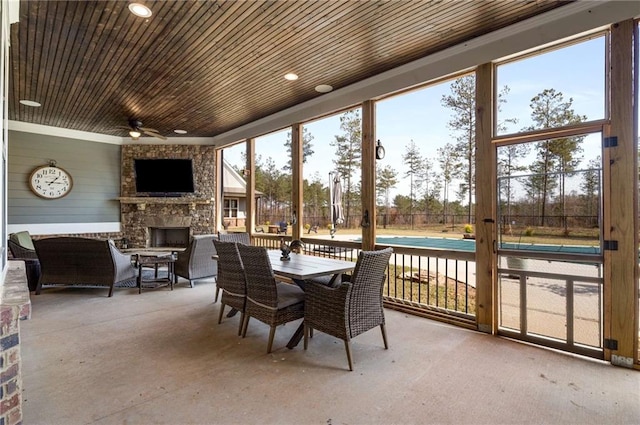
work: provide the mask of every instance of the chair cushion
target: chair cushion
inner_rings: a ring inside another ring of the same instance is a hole
[[[35,249],[33,243],[32,239],[28,231],[23,231],[19,232],[13,233],[10,236],[10,240],[25,248],[33,250]]]
[[[331,285],[331,279],[333,279],[333,275],[319,276],[308,280],[306,280],[310,282],[317,283],[335,288],[340,286],[344,282],[349,282],[351,276],[347,274],[342,274],[340,277],[336,278]]]
[[[304,291],[295,285],[281,282],[277,282],[276,287],[278,295],[278,309],[282,309],[298,303],[304,301]]]

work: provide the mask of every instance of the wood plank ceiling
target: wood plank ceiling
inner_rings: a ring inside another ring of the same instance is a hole
[[[9,118],[13,120],[117,136],[126,136],[127,119],[134,118],[168,136],[175,137],[173,129],[185,129],[192,138],[213,136],[321,95],[313,89],[320,84],[328,84],[337,89],[462,42],[568,3],[547,0],[525,1],[390,1],[305,1],[283,0],[261,1],[159,1],[139,0],[154,12],[147,20],[130,14],[127,1],[78,1],[22,0],[20,4],[20,22],[11,27]],[[20,99],[38,101],[43,107],[33,108],[19,104]],[[290,71],[301,76],[297,81],[287,81],[282,77]]]

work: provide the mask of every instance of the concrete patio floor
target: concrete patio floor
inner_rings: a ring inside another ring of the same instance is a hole
[[[640,424],[640,372],[471,331],[386,309],[389,350],[384,350],[380,333],[376,328],[352,340],[355,371],[349,373],[343,342],[317,332],[306,352],[301,345],[291,351],[284,346],[300,322],[294,322],[278,328],[272,354],[266,354],[268,326],[252,320],[245,340],[237,336],[239,316],[217,323],[220,303],[213,304],[214,282],[198,281],[193,289],[183,283],[170,292],[166,287],[137,294],[137,289],[117,289],[109,299],[105,289],[45,289],[40,296],[32,295],[32,319],[21,323],[23,371],[23,424],[429,424]]]

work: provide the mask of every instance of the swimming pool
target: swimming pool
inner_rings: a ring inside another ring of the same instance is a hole
[[[471,239],[461,239],[428,237],[377,237],[375,241],[379,244],[400,245],[414,247],[444,249],[473,252],[475,251],[475,240]],[[600,246],[555,245],[513,243],[501,243],[498,248],[505,249],[514,249],[528,251],[537,251],[582,254],[600,254]],[[358,241],[362,240],[359,237]]]

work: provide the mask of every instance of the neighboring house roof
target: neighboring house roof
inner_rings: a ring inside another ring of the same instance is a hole
[[[246,197],[246,182],[242,176],[225,160],[223,160],[223,196]],[[256,197],[261,197],[264,193],[257,191],[255,191]]]

